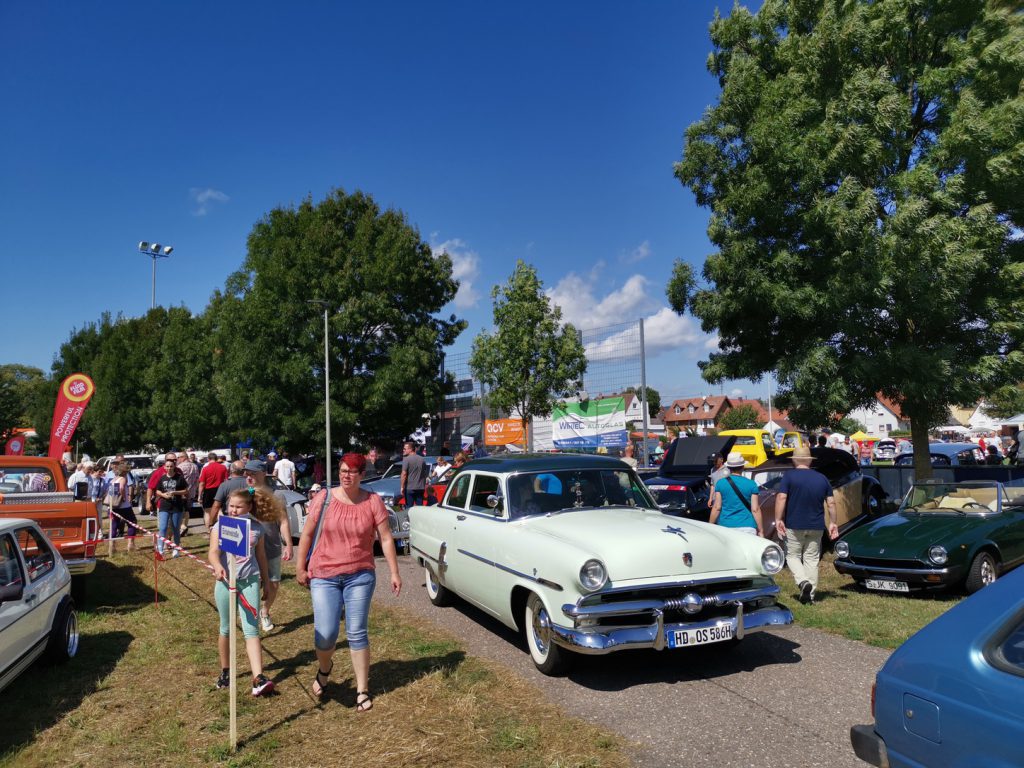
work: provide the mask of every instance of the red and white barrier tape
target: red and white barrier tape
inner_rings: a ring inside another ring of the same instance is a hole
[[[196,556],[172,541],[129,520],[111,510],[110,514],[119,518],[128,525],[141,531],[146,535],[152,536],[156,540],[162,541],[166,545],[198,563],[215,575],[215,569],[210,563]],[[235,592],[243,606],[258,620],[260,613],[248,602],[243,593],[228,586],[229,592]],[[154,541],[154,555],[157,560],[165,560],[163,554],[155,549]],[[106,538],[100,541],[107,541]]]

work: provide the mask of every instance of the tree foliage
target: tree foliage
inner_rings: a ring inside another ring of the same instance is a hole
[[[224,292],[216,294],[210,306],[215,386],[229,423],[238,433],[261,440],[283,440],[294,449],[310,449],[324,444],[324,307],[309,300],[320,300],[329,310],[329,332],[332,442],[346,446],[350,439],[397,438],[406,436],[424,412],[437,412],[444,393],[440,371],[443,347],[451,344],[466,325],[453,315],[444,320],[434,316],[455,297],[457,286],[447,254],[435,255],[400,211],[381,209],[368,194],[336,191],[316,205],[309,198],[296,208],[276,208],[255,225],[248,239],[248,253],[242,268],[229,277]]]
[[[487,395],[490,406],[520,416],[526,431],[532,417],[549,415],[559,400],[574,394],[581,388],[586,366],[584,349],[577,330],[570,324],[562,325],[560,308],[551,304],[533,267],[520,260],[506,284],[492,288],[494,333],[482,332],[474,339],[469,364],[473,375],[487,387]]]
[[[719,428],[725,430],[759,428],[762,424],[760,415],[756,408],[749,404],[743,404],[727,410],[719,419]]]
[[[34,390],[44,378],[43,372],[38,368],[17,364],[0,365],[0,441],[4,440],[14,428],[31,427],[30,410],[31,399]]]
[[[679,263],[667,291],[674,310],[690,309],[721,342],[701,368],[708,382],[778,374],[780,402],[799,423],[826,424],[881,393],[896,401],[912,423],[918,473],[928,476],[927,429],[945,418],[949,404],[972,402],[1007,381],[1021,381],[1024,279],[1024,115],[1024,17],[1007,2],[904,0],[797,2],[767,0],[755,16],[742,7],[712,23],[709,69],[721,86],[720,100],[687,130],[684,154],[675,174],[711,212],[708,234],[717,251],[706,259],[702,274],[707,286],[698,290],[687,265]]]

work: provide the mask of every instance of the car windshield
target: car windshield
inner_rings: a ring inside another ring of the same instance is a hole
[[[149,457],[133,457],[131,458],[126,458],[126,461],[132,469],[153,469],[153,460]]]
[[[772,490],[776,489],[782,478],[787,473],[780,471],[761,471],[753,473],[749,476],[753,479],[760,489]]]
[[[635,474],[628,470],[608,469],[575,469],[514,475],[508,479],[509,508],[511,517],[613,506],[637,507],[658,510],[658,506]]]
[[[4,495],[24,493],[32,493],[51,492],[55,490],[54,479],[45,467],[25,465],[27,466],[9,467],[0,470],[0,494]]]
[[[1001,510],[1001,504],[1007,504],[1007,493],[999,483],[993,482],[989,483],[976,481],[968,483],[915,483],[908,492],[901,506],[901,511],[910,511],[916,513],[942,513],[955,512],[961,514],[986,514]],[[1014,489],[1015,492],[1023,489]]]

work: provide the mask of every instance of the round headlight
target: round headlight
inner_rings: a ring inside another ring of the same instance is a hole
[[[582,586],[589,591],[594,591],[603,587],[607,581],[607,574],[604,565],[596,559],[592,559],[585,562],[580,570],[579,579]]]
[[[785,557],[780,547],[774,544],[770,544],[763,552],[761,558],[762,567],[767,574],[776,574],[781,570],[785,562]]]
[[[848,543],[845,541],[837,541],[834,546],[835,553],[838,558],[845,558],[849,557],[850,549]]]
[[[937,565],[944,565],[948,559],[948,554],[946,549],[940,545],[934,545],[928,549],[928,555],[930,560]]]

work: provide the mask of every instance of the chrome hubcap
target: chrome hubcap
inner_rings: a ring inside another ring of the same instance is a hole
[[[550,622],[545,610],[542,606],[537,606],[533,612],[532,630],[535,647],[541,656],[546,656],[548,651],[548,646],[550,638]]]
[[[73,612],[68,620],[66,628],[66,641],[67,655],[72,658],[77,652],[79,641],[79,635],[77,623],[77,617]]]
[[[995,579],[995,570],[991,561],[986,558],[981,562],[981,579],[983,583],[987,585],[993,583]]]

